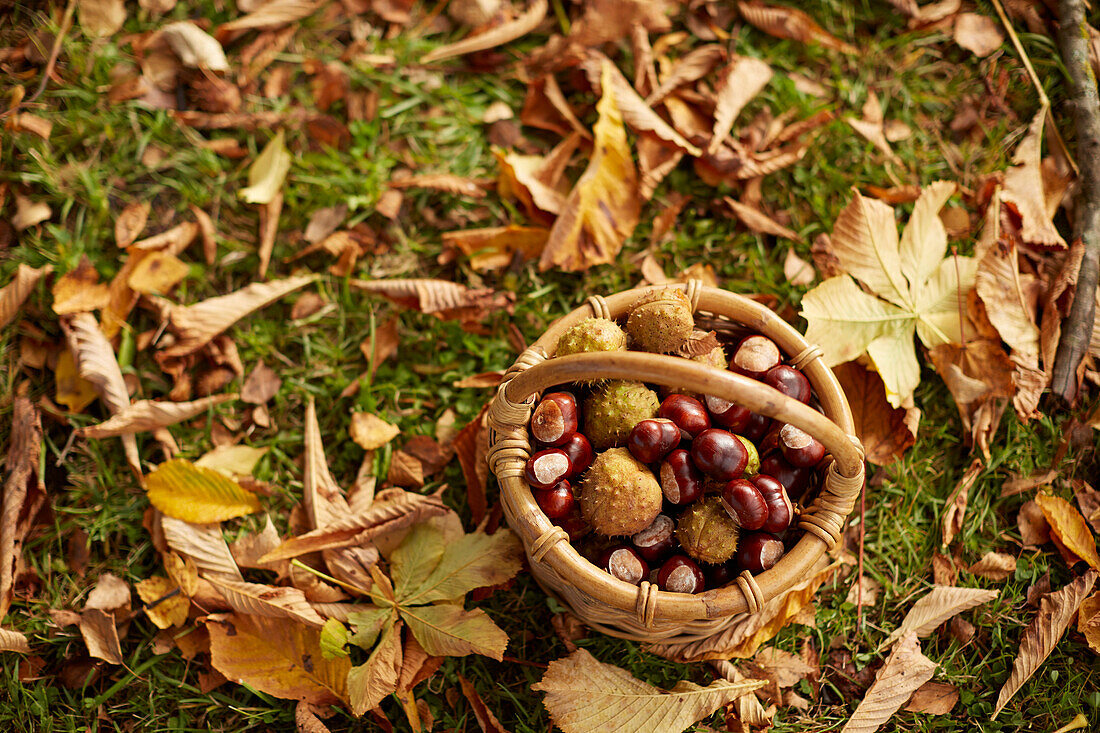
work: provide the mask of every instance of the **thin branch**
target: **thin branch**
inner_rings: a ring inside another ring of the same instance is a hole
[[[1089,347],[1094,324],[1097,284],[1100,277],[1100,98],[1088,53],[1088,33],[1083,0],[1060,0],[1060,15],[1059,46],[1065,67],[1072,83],[1072,95],[1070,102],[1076,122],[1077,140],[1077,157],[1081,170],[1081,177],[1074,237],[1081,238],[1084,248],[1071,309],[1062,326],[1050,390],[1067,402],[1075,401],[1078,386],[1077,371]]]
[[[70,28],[76,5],[76,0],[68,0],[62,19],[39,84],[35,92],[29,97],[21,101],[8,110],[0,113],[0,119],[7,117],[32,103],[43,93],[56,65],[61,49],[64,38]]]

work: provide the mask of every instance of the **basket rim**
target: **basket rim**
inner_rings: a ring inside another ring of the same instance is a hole
[[[820,357],[821,351],[807,343],[800,333],[765,306],[742,296],[695,282],[628,289],[609,296],[591,296],[585,304],[554,322],[517,360],[500,386],[491,412],[490,463],[500,483],[502,502],[511,527],[520,535],[532,563],[546,562],[568,583],[617,611],[636,616],[647,628],[655,621],[683,621],[724,618],[746,611],[754,611],[798,581],[836,541],[863,482],[864,464],[847,399],[835,376]],[[745,573],[736,583],[695,595],[660,591],[644,581],[639,587],[614,578],[585,559],[539,509],[522,474],[522,465],[531,451],[526,429],[535,397],[550,386],[596,376],[659,383],[665,378],[697,391],[725,391],[754,410],[799,426],[822,440],[836,459],[825,478],[842,484],[843,501],[827,501],[799,526],[808,531],[774,568],[755,576]],[[757,381],[687,359],[643,352],[611,352],[573,355],[551,359],[562,332],[590,316],[620,318],[641,294],[670,287],[681,287],[691,297],[693,315],[708,314],[729,319],[772,338],[788,358],[795,358],[815,389],[824,415]]]

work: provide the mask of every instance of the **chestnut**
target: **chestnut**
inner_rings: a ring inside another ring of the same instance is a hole
[[[578,508],[566,516],[561,518],[552,520],[553,523],[563,529],[567,534],[570,542],[575,542],[583,537],[589,532],[590,528],[581,515]]]
[[[710,417],[703,403],[693,397],[682,394],[672,394],[661,403],[657,415],[658,417],[668,419],[675,423],[682,431],[685,439],[693,439],[700,433],[711,427]]]
[[[824,458],[826,450],[824,445],[811,435],[791,424],[786,424],[779,430],[779,447],[784,457],[792,466],[806,468],[814,466]]]
[[[742,442],[732,434],[724,430],[712,428],[702,432],[692,441],[691,456],[697,468],[712,478],[722,481],[727,481],[741,476],[747,464],[748,452]]]
[[[730,370],[734,371],[748,377],[759,380],[771,369],[780,363],[781,355],[777,346],[770,338],[760,335],[751,335],[741,341],[736,350],[730,364]]]
[[[546,490],[534,489],[532,493],[536,502],[545,515],[551,519],[563,518],[572,512],[576,506],[576,500],[570,482],[563,479],[551,488]]]
[[[813,473],[810,468],[794,467],[779,453],[774,453],[762,459],[760,465],[759,472],[775,479],[787,490],[788,494],[798,497],[802,495],[808,486]]]
[[[760,492],[768,508],[768,518],[760,528],[765,532],[780,533],[789,528],[794,518],[794,509],[784,486],[774,477],[761,473],[749,479]]]
[[[753,531],[759,530],[767,524],[769,516],[769,508],[762,493],[749,479],[734,479],[724,486],[721,493],[721,500],[726,510],[737,522],[742,529]]]
[[[559,446],[578,430],[578,412],[575,397],[567,392],[556,392],[545,395],[533,412],[530,423],[531,432],[536,440],[549,446]]]
[[[695,465],[688,450],[684,449],[676,449],[669,453],[661,464],[659,474],[660,485],[665,498],[670,503],[678,506],[689,504],[701,497],[704,492],[704,478]]]
[[[678,545],[675,534],[676,522],[670,516],[660,513],[649,527],[632,536],[631,542],[645,560],[652,562],[660,562],[670,555],[677,549]]]
[[[528,460],[525,466],[525,478],[532,488],[546,490],[550,489],[571,474],[571,463],[567,454],[559,449],[551,448],[536,452]]]
[[[630,584],[637,585],[648,576],[650,570],[648,565],[642,557],[633,547],[619,546],[605,550],[600,559],[599,566],[614,577]]]
[[[582,433],[576,432],[557,448],[566,454],[570,463],[569,478],[577,478],[588,469],[594,458],[594,452],[590,442]]]
[[[740,566],[753,574],[763,572],[770,569],[783,557],[785,550],[783,542],[772,535],[765,532],[754,532],[742,537],[738,548],[737,559]]]
[[[736,563],[731,562],[721,564],[708,566],[704,571],[706,589],[713,589],[723,587],[733,582],[737,578],[738,570]]]
[[[771,427],[772,423],[772,419],[763,414],[755,413],[751,413],[743,428],[736,432],[754,442],[758,442],[767,434]]]
[[[631,454],[640,462],[649,464],[659,462],[671,451],[679,445],[682,436],[680,428],[670,419],[653,418],[640,421],[635,425],[627,439],[627,447]]]
[[[762,381],[787,396],[804,403],[809,403],[812,395],[812,387],[807,377],[800,371],[788,365],[780,364],[773,367],[763,376]]]
[[[698,565],[690,558],[685,555],[675,555],[666,561],[661,567],[657,575],[657,584],[661,590],[672,592],[693,594],[704,590],[705,586],[704,574]]]
[[[743,431],[753,413],[748,408],[712,395],[706,395],[704,401],[714,424],[727,429],[735,433],[739,433]]]

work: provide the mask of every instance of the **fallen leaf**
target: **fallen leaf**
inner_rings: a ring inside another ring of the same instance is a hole
[[[160,29],[160,35],[179,59],[182,64],[186,67],[218,72],[229,71],[229,65],[224,52],[218,41],[190,21],[178,21],[166,25]]]
[[[279,221],[284,199],[282,191],[278,189],[269,202],[262,205],[259,210],[259,241],[257,247],[257,252],[259,260],[258,277],[262,279],[266,278],[267,272],[277,235]]]
[[[615,96],[610,90],[612,79],[611,62],[604,60],[602,78],[605,91],[597,107],[599,118],[594,128],[595,148],[588,165],[566,200],[561,213],[551,229],[538,265],[542,271],[555,267],[570,271],[578,271],[613,261],[637,224],[640,208],[637,196],[637,177]]]
[[[258,405],[266,403],[276,395],[283,382],[276,373],[261,360],[256,365],[246,379],[241,389],[240,399],[245,402]]]
[[[239,581],[244,580],[217,523],[205,524],[195,524],[167,516],[161,516],[160,522],[167,545],[174,551],[192,559],[203,575],[208,578],[214,576]]]
[[[135,292],[145,294],[166,294],[190,273],[190,267],[172,254],[166,251],[156,251],[141,259],[134,267],[127,280],[127,285]]]
[[[1050,527],[1041,508],[1036,501],[1030,500],[1021,506],[1017,516],[1017,525],[1021,535],[1021,541],[1026,546],[1040,546],[1050,540]]]
[[[211,298],[189,306],[174,306],[169,309],[168,320],[179,338],[175,344],[161,352],[166,357],[178,357],[193,353],[245,316],[315,281],[315,275],[293,277],[268,283],[254,283],[230,294]]]
[[[463,695],[469,703],[475,718],[483,733],[508,733],[503,727],[497,718],[481,698],[473,684],[459,673],[459,680]]]
[[[1052,221],[1054,213],[1047,208],[1041,161],[1041,147],[1043,127],[1049,109],[1043,106],[1032,120],[1026,136],[1020,143],[1013,157],[1014,165],[1005,172],[1004,187],[1000,195],[1002,201],[1015,207],[1022,219],[1021,236],[1025,242],[1057,249],[1066,249],[1066,242],[1058,232]]]
[[[773,220],[760,210],[742,203],[730,197],[724,197],[723,201],[730,207],[741,222],[750,230],[754,232],[768,234],[793,240],[800,240],[797,233]]]
[[[151,203],[147,202],[135,202],[128,205],[121,212],[116,220],[114,229],[116,245],[122,249],[130,247],[145,228],[151,208]]]
[[[99,283],[99,275],[89,259],[84,255],[77,267],[57,279],[52,288],[54,313],[64,315],[105,308],[109,300],[109,292],[107,284]]]
[[[844,602],[855,605],[872,606],[876,604],[878,596],[882,586],[879,582],[865,575],[860,575],[857,582],[853,583]]]
[[[721,73],[715,89],[716,101],[712,134],[706,152],[710,155],[714,155],[727,138],[737,117],[747,103],[763,90],[773,76],[771,68],[764,62],[751,57],[737,57]]]
[[[312,395],[307,403],[304,430],[305,451],[303,458],[303,504],[312,529],[321,529],[350,514],[351,510],[339,486],[329,472],[324,453],[324,442],[317,420],[315,403]]]
[[[12,602],[17,570],[22,562],[22,546],[46,498],[45,485],[39,469],[42,441],[42,431],[39,411],[31,401],[24,383],[14,394],[11,426],[8,435],[9,440],[2,499],[0,506],[0,618],[6,616]]]
[[[168,578],[161,576],[154,576],[136,583],[135,589],[145,605],[145,614],[159,629],[167,629],[181,626],[186,623],[190,606],[189,597],[182,592],[177,584]]]
[[[320,628],[325,622],[310,605],[301,590],[288,587],[278,587],[254,583],[235,581],[222,578],[211,578],[210,582],[218,589],[235,612],[255,616],[274,618],[286,618]]]
[[[349,284],[353,287],[381,295],[400,305],[442,318],[458,318],[462,320],[480,318],[486,311],[504,308],[510,309],[514,296],[487,288],[472,289],[456,283],[435,279],[394,279],[365,281],[350,279]]]
[[[845,118],[849,125],[881,151],[891,160],[895,162],[899,161],[886,136],[886,128],[881,105],[876,94],[871,90],[862,109],[862,119],[856,119],[851,117]]]
[[[460,41],[438,47],[421,58],[420,63],[427,64],[497,47],[517,39],[533,31],[542,21],[546,14],[548,7],[547,0],[532,0],[527,10],[510,21],[498,25],[482,33],[465,38]]]
[[[660,85],[645,98],[646,105],[654,106],[678,88],[688,85],[705,77],[717,64],[725,59],[726,55],[725,49],[720,44],[705,44],[693,48],[674,62],[662,76]]]
[[[858,49],[828,33],[804,12],[792,7],[770,6],[755,2],[738,2],[738,8],[743,18],[749,23],[764,32],[775,37],[795,40],[804,43],[815,43],[830,49],[854,55],[859,53]]]
[[[984,463],[979,459],[974,459],[961,478],[949,498],[941,521],[942,525],[942,545],[945,547],[951,544],[957,534],[962,529],[969,496],[969,492],[984,469]]]
[[[221,445],[206,453],[193,462],[195,466],[215,470],[232,478],[246,477],[251,476],[259,460],[268,453],[269,449],[243,445]]]
[[[349,433],[353,441],[365,450],[376,450],[387,444],[401,432],[399,428],[370,413],[360,412],[354,412],[352,416]]]
[[[279,193],[291,165],[292,158],[284,143],[284,131],[280,129],[250,166],[248,173],[249,186],[241,190],[238,194],[245,202],[264,205],[271,203]]]
[[[84,606],[84,610],[97,609],[113,613],[117,618],[128,614],[131,601],[131,592],[127,583],[117,576],[111,573],[103,573],[97,580],[96,584],[86,599]]]
[[[403,178],[391,180],[388,185],[392,188],[402,189],[415,188],[427,188],[478,199],[486,197],[486,191],[478,182],[468,178],[447,173],[413,175]]]
[[[766,678],[781,689],[791,687],[799,683],[803,679],[816,672],[815,668],[809,665],[800,656],[772,647],[765,647],[758,650],[752,659],[752,664],[760,668]]]
[[[7,651],[21,653],[30,653],[31,649],[28,640],[24,634],[15,630],[0,628],[0,651]]]
[[[273,28],[290,24],[310,16],[324,5],[324,0],[270,0],[256,6],[255,10],[234,20],[220,25],[215,29],[215,37],[223,43],[246,30]]]
[[[891,718],[910,698],[916,690],[931,679],[937,665],[922,654],[916,633],[909,632],[901,637],[883,666],[876,674],[874,682],[843,729],[841,733],[873,733]]]
[[[454,440],[454,447],[461,466],[466,487],[467,502],[474,522],[480,524],[488,510],[486,494],[486,483],[488,479],[488,468],[487,459],[489,430],[487,421],[490,402],[485,404],[474,419],[460,430]]]
[[[235,481],[215,470],[199,467],[183,459],[173,459],[162,464],[147,476],[147,494],[151,503],[166,516],[197,524],[217,522],[259,511],[261,507],[257,497],[244,489]]]
[[[409,488],[421,488],[424,484],[424,466],[418,458],[402,450],[395,450],[391,456],[386,480],[393,485]]]
[[[718,680],[705,687],[681,680],[672,690],[665,691],[638,680],[623,669],[599,662],[587,650],[579,649],[567,657],[551,662],[544,676],[530,689],[546,693],[544,703],[554,723],[566,733],[582,733],[599,730],[645,730],[654,733],[679,733],[710,714],[723,705],[764,685],[764,681],[748,680],[738,683]]]
[[[788,283],[794,286],[803,286],[811,284],[815,278],[815,272],[813,267],[810,263],[799,257],[793,246],[787,250],[784,262],[784,276]]]
[[[953,183],[937,182],[926,187],[899,243],[892,207],[858,194],[837,219],[832,238],[833,249],[845,274],[825,281],[802,298],[802,314],[809,322],[806,339],[823,347],[825,362],[832,367],[867,352],[886,385],[888,401],[896,408],[910,397],[921,378],[913,344],[914,333],[929,347],[961,341],[960,308],[974,280],[975,260],[965,257],[943,258],[947,247],[946,233],[937,213],[956,187]],[[857,277],[880,297],[873,296],[861,290],[851,276]]]
[[[127,16],[124,0],[83,0],[78,6],[79,23],[82,31],[88,36],[93,38],[111,36],[122,28]]]
[[[19,232],[48,220],[52,215],[52,211],[48,204],[42,201],[36,202],[16,192],[15,197],[16,211],[10,220],[11,226]]]
[[[9,116],[6,126],[17,132],[27,132],[35,135],[43,140],[48,141],[52,133],[53,125],[51,121],[39,116],[28,113],[16,113]]]
[[[320,648],[320,629],[304,625],[289,618],[231,614],[207,616],[206,627],[210,632],[212,666],[230,679],[240,684],[246,684],[262,692],[287,699],[301,700],[320,705],[348,702],[348,674],[352,666],[348,658],[325,659]]]
[[[80,413],[99,397],[97,391],[93,384],[80,377],[72,352],[67,348],[59,353],[54,373],[56,390],[55,399],[58,404],[63,405],[71,412]]]
[[[347,217],[348,209],[347,204],[339,204],[334,206],[322,208],[313,212],[306,227],[303,237],[308,243],[315,244],[321,242],[338,229]]]
[[[0,329],[12,321],[22,305],[33,291],[41,277],[49,275],[52,271],[52,266],[47,265],[41,268],[32,268],[24,264],[19,264],[12,281],[0,289]]]
[[[115,617],[110,613],[101,609],[89,609],[82,612],[79,628],[88,650],[89,655],[115,665],[123,665],[123,660],[118,633],[115,623]]]
[[[853,361],[833,367],[833,371],[839,381],[851,407],[856,435],[860,438],[867,460],[874,465],[888,465],[896,461],[915,443],[916,437],[909,428],[905,409],[891,407],[886,398],[886,391],[881,378],[878,374]]]
[[[988,16],[968,12],[957,15],[955,19],[954,39],[957,44],[973,53],[980,58],[988,56],[1000,47],[1004,40],[1004,36],[998,23]]]
[[[297,729],[297,733],[331,733],[329,728],[325,725],[318,716],[319,713],[324,714],[331,713],[331,709],[327,709],[319,706],[315,706],[305,701],[299,701],[296,706],[295,711],[295,724]]]
[[[1083,601],[1079,609],[1077,629],[1085,638],[1088,645],[1095,652],[1100,654],[1100,605],[1100,593],[1095,593]]]
[[[164,401],[141,400],[133,403],[103,422],[79,428],[74,432],[81,437],[95,439],[99,439],[152,431],[185,421],[207,412],[210,408],[237,398],[236,394],[223,394],[183,403]]]
[[[1100,557],[1097,552],[1096,541],[1083,517],[1069,502],[1061,498],[1047,494],[1037,494],[1035,500],[1049,524],[1052,537],[1072,553],[1086,562],[1094,569],[1100,569]]]
[[[999,591],[937,585],[931,591],[916,602],[906,615],[901,624],[878,648],[883,649],[910,632],[921,638],[927,636],[944,622],[962,612],[983,604],[998,596]]]
[[[400,621],[388,623],[381,633],[381,638],[364,664],[352,668],[348,675],[348,684],[352,711],[358,715],[375,708],[389,695],[395,691],[402,660],[401,629]],[[357,633],[352,642],[363,646],[371,645]],[[384,621],[388,615],[392,621],[393,612],[389,609],[381,609],[385,615],[379,620]]]
[[[1015,573],[1017,562],[1014,556],[1003,553],[987,552],[979,561],[970,566],[969,572],[983,578],[991,580],[1004,580]]]
[[[531,260],[539,258],[547,241],[549,230],[541,227],[532,227],[509,225],[509,226],[446,232],[442,236],[443,245],[459,250],[470,257],[470,267],[479,272],[489,272],[501,270],[507,267],[519,256],[524,260]]]
[[[993,713],[995,718],[1027,680],[1031,677],[1057,644],[1096,582],[1097,572],[1090,568],[1087,573],[1058,591],[1046,595],[1041,599],[1039,611],[1023,634],[1019,644],[1019,651],[1013,665],[1012,672],[999,693]]]
[[[930,681],[925,683],[916,690],[904,709],[908,712],[916,712],[934,715],[947,715],[958,701],[959,695],[958,689],[952,684]]]

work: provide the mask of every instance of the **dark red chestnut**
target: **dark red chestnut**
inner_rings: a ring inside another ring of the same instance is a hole
[[[545,515],[551,519],[563,518],[572,512],[576,506],[576,502],[572,488],[568,480],[562,480],[550,489],[544,490],[535,489],[532,493],[536,502]]]
[[[589,532],[590,528],[577,509],[566,516],[562,518],[552,520],[554,524],[562,528],[568,534],[569,542],[575,542],[583,537]]]
[[[802,372],[788,365],[780,364],[771,368],[764,376],[761,381],[787,396],[804,403],[809,403],[812,395],[812,390],[810,382]]]
[[[745,376],[759,380],[771,369],[780,363],[781,357],[780,351],[774,342],[768,337],[759,335],[752,335],[741,341],[730,363],[730,369]]]
[[[770,534],[763,532],[755,532],[742,537],[738,548],[737,561],[742,568],[749,570],[753,575],[770,569],[783,557],[785,550],[783,542]]]
[[[734,479],[726,484],[722,489],[721,498],[724,507],[737,522],[742,529],[753,531],[761,529],[768,522],[769,510],[768,505],[759,489],[750,481],[746,479]]]
[[[804,493],[809,484],[813,471],[809,468],[794,467],[779,453],[774,453],[761,460],[759,472],[775,479],[786,488],[788,494],[799,497]]]
[[[649,464],[660,462],[668,453],[679,445],[682,436],[681,431],[674,421],[667,419],[655,418],[640,421],[635,425],[627,439],[627,446],[632,455],[640,462]]]
[[[786,424],[779,430],[779,447],[783,455],[792,466],[805,468],[814,466],[823,459],[826,451],[825,446],[811,435],[791,424]]]
[[[705,587],[705,580],[703,572],[693,560],[684,555],[675,555],[662,565],[657,576],[657,583],[660,589],[665,591],[691,594],[701,592]]]
[[[665,399],[661,404],[658,411],[658,417],[671,420],[682,430],[685,439],[692,439],[705,430],[711,427],[710,418],[708,413],[702,402],[690,396],[681,394],[673,394]]]
[[[744,427],[736,432],[754,442],[759,443],[762,438],[767,434],[772,424],[772,419],[760,413],[751,413]]]
[[[535,453],[528,460],[525,466],[525,477],[532,488],[545,490],[550,489],[571,474],[571,463],[566,453],[560,449],[550,448]]]
[[[585,472],[591,464],[594,458],[594,452],[590,442],[582,433],[576,432],[558,447],[566,454],[570,462],[569,478],[576,478]]]
[[[714,424],[727,429],[735,433],[741,433],[749,422],[752,413],[748,408],[712,395],[706,395],[704,401],[706,406],[711,415]]]
[[[794,513],[793,506],[783,485],[772,476],[761,473],[749,479],[760,492],[766,502],[768,510],[768,518],[761,528],[764,532],[779,533],[785,531],[793,523]]]
[[[659,474],[659,480],[665,499],[672,504],[679,506],[689,504],[701,497],[704,491],[704,478],[695,465],[688,450],[684,449],[677,449],[668,454],[661,464]]]
[[[734,562],[728,562],[723,564],[707,566],[704,571],[706,588],[711,589],[723,587],[733,582],[736,578],[739,570]]]
[[[600,559],[600,567],[610,574],[618,579],[631,584],[637,585],[648,576],[650,570],[644,559],[633,547],[619,546],[605,551]]]
[[[565,392],[556,392],[544,395],[532,415],[530,425],[532,435],[540,442],[552,446],[558,446],[567,441],[578,429],[578,412],[575,398],[572,394]]]
[[[645,560],[652,562],[660,562],[670,555],[677,549],[678,545],[675,535],[676,523],[669,515],[660,514],[649,527],[634,535],[631,539],[633,545]]]
[[[728,481],[741,476],[747,464],[748,452],[743,443],[730,433],[720,429],[712,428],[702,432],[692,441],[691,456],[697,468],[712,478],[722,481]]]

